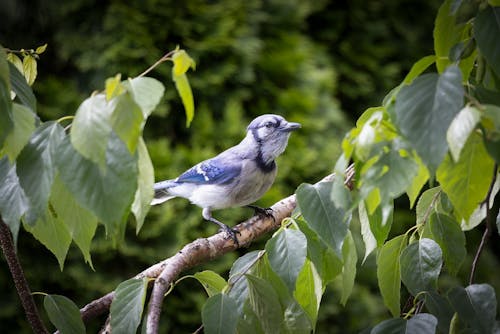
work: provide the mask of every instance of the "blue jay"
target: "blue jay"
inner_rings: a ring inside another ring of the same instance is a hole
[[[234,230],[212,217],[211,211],[225,208],[247,206],[260,209],[249,205],[262,197],[274,182],[277,171],[275,160],[286,148],[291,131],[296,130],[302,126],[298,123],[289,122],[279,115],[265,114],[256,118],[248,125],[246,137],[237,145],[232,147],[212,158],[201,162],[186,171],[175,179],[158,182],[154,186],[155,193],[152,205],[159,204],[175,197],[183,197],[202,208],[202,214],[203,218],[216,224],[223,230],[238,244]]]

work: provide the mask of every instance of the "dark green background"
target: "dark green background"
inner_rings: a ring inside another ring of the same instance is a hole
[[[310,1],[276,0],[170,1],[166,0],[120,1],[77,0],[69,1],[27,1],[3,0],[0,5],[0,44],[12,49],[32,48],[49,43],[38,64],[38,78],[34,86],[41,118],[46,120],[74,114],[78,106],[92,91],[102,89],[106,78],[121,72],[123,78],[136,76],[164,54],[178,45],[187,50],[197,63],[197,70],[188,74],[195,98],[196,114],[191,127],[186,129],[184,112],[170,77],[171,64],[162,65],[150,74],[166,84],[166,95],[145,127],[145,137],[155,168],[155,179],[173,178],[193,164],[235,144],[244,136],[244,130],[251,118],[264,113],[277,113],[302,124],[304,128],[292,135],[288,149],[278,161],[279,175],[275,184],[258,204],[267,206],[292,193],[301,182],[315,182],[330,171],[340,152],[340,141],[353,122],[366,108],[380,104],[385,94],[399,83],[413,62],[433,52],[432,34],[433,22],[439,3],[431,0],[395,1]],[[92,248],[94,271],[86,265],[76,247],[71,248],[63,273],[59,270],[56,259],[27,233],[21,232],[19,239],[19,253],[33,291],[66,295],[80,306],[115,288],[118,283],[173,253],[190,240],[216,232],[216,227],[202,221],[200,209],[180,199],[152,209],[140,233],[136,237],[134,222],[130,222],[125,243],[114,249],[104,235],[104,228],[99,229]],[[376,283],[374,260],[371,256],[360,269],[354,292],[346,307],[340,306],[335,282],[326,292],[319,317],[317,333],[355,333],[390,316],[379,295]],[[202,321],[199,312],[205,299],[202,287],[192,280],[184,280],[165,301],[162,323],[163,333],[189,333],[197,329]],[[0,333],[29,332],[3,257],[0,261]],[[231,226],[252,213],[245,209],[229,209],[214,214]],[[231,254],[197,269],[213,269],[223,275],[239,254]],[[393,232],[403,231],[413,220],[412,212],[400,211],[395,215]],[[494,266],[496,261],[488,252],[482,260]],[[89,325],[89,332],[95,332],[102,320]],[[408,208],[406,198],[397,203]],[[251,248],[263,248],[263,241]],[[42,297],[34,296],[41,305]]]

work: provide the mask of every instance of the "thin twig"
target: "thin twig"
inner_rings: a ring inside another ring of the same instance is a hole
[[[157,66],[163,62],[164,62],[170,59],[170,58],[177,50],[177,49],[169,52],[163,56],[157,61],[147,69],[145,71],[138,75],[138,77],[142,77],[149,73],[151,71]]]
[[[26,315],[28,321],[34,333],[39,334],[48,334],[48,332],[40,317],[29,286],[18,258],[15,249],[14,243],[8,227],[4,221],[0,218],[0,244],[11,273],[14,283]]]
[[[497,165],[495,164],[493,172],[493,178],[490,185],[487,195],[485,199],[480,206],[485,205],[486,211],[485,225],[485,229],[482,236],[481,241],[476,252],[472,265],[471,270],[469,281],[469,285],[473,284],[477,266],[478,261],[486,243],[491,234],[491,225],[492,211],[489,205],[494,185],[495,185],[497,176]]]

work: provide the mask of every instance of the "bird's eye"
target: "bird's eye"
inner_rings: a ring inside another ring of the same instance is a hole
[[[274,123],[272,122],[269,122],[265,123],[265,125],[266,128],[270,128],[274,127]]]

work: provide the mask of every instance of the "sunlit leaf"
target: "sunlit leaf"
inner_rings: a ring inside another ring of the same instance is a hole
[[[36,48],[35,53],[40,54],[44,53],[47,47],[47,43],[45,44],[40,46]]]
[[[136,150],[140,136],[141,136],[144,119],[141,110],[131,97],[130,94],[122,94],[116,97],[114,102],[116,103],[109,120],[113,130],[126,145],[130,153],[134,154]]]
[[[181,49],[175,52],[172,57],[172,60],[174,64],[172,71],[173,76],[175,77],[180,76],[186,73],[189,68],[195,69],[196,64],[195,64],[194,60],[190,57],[186,51]]]
[[[458,43],[461,39],[462,32],[464,28],[462,23],[461,25],[456,23],[456,16],[450,9],[453,0],[446,0],[441,6],[436,17],[433,35],[434,39],[434,47],[436,58],[436,65],[439,73],[444,72],[447,66],[452,62],[449,58],[451,48]]]
[[[129,79],[125,82],[123,84],[131,94],[135,102],[141,109],[143,113],[144,119],[148,119],[147,118],[160,102],[165,90],[163,84],[159,81],[153,78],[147,77],[139,77],[137,78]]]
[[[59,295],[46,295],[44,299],[44,307],[50,320],[59,331],[62,334],[85,334],[86,332],[85,326],[80,315],[79,309],[69,298]]]
[[[186,74],[179,75],[174,78],[176,88],[180,96],[185,109],[186,117],[186,126],[189,126],[194,116],[194,101],[192,91],[188,80]]]
[[[226,294],[218,293],[218,294],[211,296],[206,302],[203,307],[201,315],[202,315],[202,321],[204,329],[204,333],[211,334],[229,334],[236,333],[236,329],[238,321],[238,313],[234,312],[237,307],[236,302],[231,297]]]
[[[209,297],[211,297],[217,294],[222,292],[223,288],[226,286],[227,282],[218,274],[212,271],[208,270],[203,270],[205,271],[195,273],[193,276],[195,278],[202,284]]]
[[[23,148],[28,142],[35,128],[35,116],[32,111],[20,104],[14,103],[12,111],[13,126],[12,131],[10,131],[5,139],[3,151],[9,157],[10,161],[14,161]]]
[[[110,316],[111,320],[110,324],[114,333],[135,333],[140,323],[144,306],[146,295],[148,282],[148,278],[144,278],[142,279],[129,279],[119,284],[115,291],[115,295],[111,304],[110,311]]]
[[[124,87],[122,86],[121,79],[121,74],[118,74],[114,76],[114,77],[106,79],[105,84],[105,92],[106,100],[108,101],[117,96],[118,96],[124,92]]]
[[[138,185],[131,208],[136,220],[136,233],[139,233],[145,218],[151,206],[150,204],[153,198],[154,194],[153,186],[154,182],[154,169],[150,157],[143,139],[140,136],[137,150],[138,156]]]
[[[16,54],[12,53],[8,53],[7,56],[7,60],[13,64],[20,73],[24,72],[23,71],[23,65],[22,61]]]
[[[313,263],[307,258],[301,271],[298,276],[297,280],[296,289],[294,293],[295,298],[307,314],[312,324],[315,324],[317,319],[319,307],[323,293],[322,280],[317,271]]]
[[[461,150],[462,150],[467,140],[474,129],[479,122],[481,117],[480,113],[478,109],[472,106],[466,106],[458,113],[451,123],[449,128],[447,132],[447,141],[453,158],[455,162],[459,160]]]
[[[32,113],[36,113],[37,108],[36,107],[36,98],[31,88],[26,81],[26,80],[22,74],[14,65],[9,63],[10,71],[10,81],[12,85],[12,89],[15,94],[20,102],[25,106],[31,109]]]
[[[345,305],[351,293],[354,286],[354,281],[356,276],[357,260],[357,255],[355,243],[350,231],[349,230],[344,242],[342,251],[343,257],[342,282],[342,291],[340,300],[341,304]]]
[[[421,195],[417,204],[416,209],[416,224],[419,225],[427,223],[432,213],[436,211],[436,208],[438,203],[439,197],[442,191],[440,187],[435,187],[427,190]]]
[[[365,261],[368,255],[375,249],[383,245],[387,238],[391,228],[393,217],[393,204],[391,200],[391,203],[380,206],[371,214],[368,213],[363,202],[361,202],[358,208],[359,210],[359,216],[361,224],[361,229],[363,240],[365,244],[365,255],[363,261]]]
[[[442,264],[442,252],[438,244],[432,240],[427,238],[423,238],[409,245],[403,250],[400,257],[401,273],[401,279],[410,292],[415,296],[422,291],[431,291],[437,289],[437,280],[441,270]]]
[[[32,56],[28,55],[23,57],[23,72],[24,76],[26,79],[27,83],[31,86],[34,82],[37,76],[37,64],[36,59]]]

